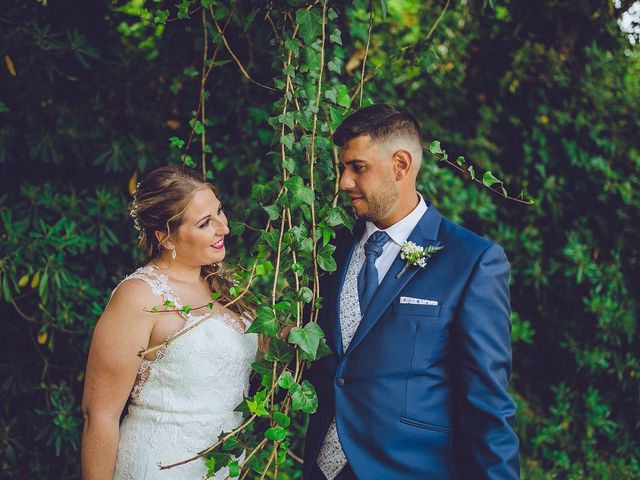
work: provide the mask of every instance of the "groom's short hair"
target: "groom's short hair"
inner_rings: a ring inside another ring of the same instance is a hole
[[[387,104],[375,104],[366,107],[352,114],[342,122],[333,135],[333,143],[339,147],[343,147],[351,139],[364,135],[370,136],[373,141],[383,142],[400,138],[406,138],[415,142],[418,148],[422,149],[422,139],[420,127],[415,117],[408,111],[398,106]]]

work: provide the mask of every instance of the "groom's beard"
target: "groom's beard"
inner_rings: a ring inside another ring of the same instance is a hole
[[[366,197],[368,211],[361,216],[364,220],[375,223],[384,219],[395,204],[400,196],[393,177],[391,175],[386,177],[375,194],[370,197]]]

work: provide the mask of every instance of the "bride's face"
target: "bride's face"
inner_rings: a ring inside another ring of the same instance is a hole
[[[222,261],[225,256],[225,236],[229,234],[228,222],[220,202],[212,190],[205,187],[195,192],[185,212],[182,223],[178,229],[172,243],[176,249],[177,261],[194,266],[198,266],[210,264]]]

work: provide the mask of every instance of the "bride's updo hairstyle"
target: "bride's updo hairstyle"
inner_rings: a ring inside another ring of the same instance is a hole
[[[139,231],[139,245],[145,252],[151,260],[157,258],[162,252],[163,248],[162,244],[181,226],[185,213],[194,193],[203,188],[209,188],[219,199],[219,191],[196,171],[182,166],[163,166],[152,171],[141,180],[136,189],[133,200],[129,205],[130,214],[133,219],[135,228]],[[221,296],[219,300],[225,304],[233,300],[229,290],[234,284],[225,268],[223,262],[201,266],[201,276],[207,281],[212,292],[220,292]],[[228,307],[239,315],[248,310],[246,304],[241,300]],[[166,234],[160,242],[155,234],[156,230]]]

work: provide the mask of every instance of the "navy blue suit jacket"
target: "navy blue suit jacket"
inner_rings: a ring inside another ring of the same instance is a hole
[[[333,353],[314,363],[307,375],[319,394],[318,412],[311,416],[305,446],[304,479],[311,479],[314,464],[331,420],[335,416],[340,440],[345,454],[357,478],[393,480],[485,479],[506,480],[519,478],[519,441],[512,428],[516,406],[507,391],[511,368],[509,280],[509,263],[501,247],[445,219],[432,204],[408,238],[420,246],[440,243],[445,247],[429,259],[425,268],[411,267],[396,279],[405,264],[398,255],[383,280],[344,355],[339,320],[339,295],[354,245],[364,231],[364,221],[357,222],[353,234],[341,232],[336,239],[338,271],[322,279],[321,293],[325,300],[318,319]],[[438,305],[400,304],[400,296],[434,300]]]

